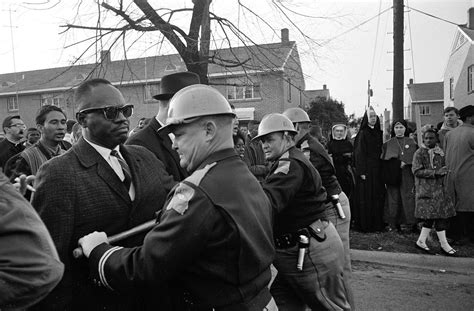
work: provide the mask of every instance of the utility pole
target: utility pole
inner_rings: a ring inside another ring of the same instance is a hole
[[[403,96],[404,86],[404,49],[403,45],[404,39],[404,7],[403,0],[393,0],[393,18],[394,22],[393,29],[394,51],[393,64],[393,91],[392,102],[393,120],[402,119],[404,118]]]

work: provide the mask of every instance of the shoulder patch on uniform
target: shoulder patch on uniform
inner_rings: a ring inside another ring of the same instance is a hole
[[[307,140],[306,140],[301,144],[300,148],[301,150],[308,149],[309,149],[309,145]]]
[[[180,183],[177,187],[173,194],[173,196],[166,208],[166,210],[174,209],[176,212],[182,215],[185,213],[188,208],[189,204],[189,202],[194,195],[195,191],[193,188],[188,185],[184,183]]]
[[[284,160],[280,160],[278,163],[278,167],[275,169],[274,174],[281,173],[286,174],[284,175],[288,174],[290,166],[290,161]]]
[[[217,162],[213,162],[213,163],[208,164],[203,168],[195,171],[188,177],[185,180],[197,186],[199,185],[201,181],[210,169],[217,164]]]

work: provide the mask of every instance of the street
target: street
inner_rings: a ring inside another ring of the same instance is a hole
[[[395,266],[391,266],[365,262],[353,261],[352,265],[353,271],[352,287],[354,291],[357,310],[425,310],[449,310],[453,311],[474,310],[474,266],[471,274],[465,274],[445,271]]]

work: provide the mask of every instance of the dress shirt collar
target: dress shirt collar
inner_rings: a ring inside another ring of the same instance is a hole
[[[96,144],[90,141],[83,136],[85,141],[91,145],[107,162],[109,158],[112,150],[112,149],[107,148]],[[115,150],[122,156],[119,149],[119,145],[118,145],[113,149]]]

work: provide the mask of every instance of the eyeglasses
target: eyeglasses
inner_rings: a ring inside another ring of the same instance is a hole
[[[120,112],[121,113],[123,114],[125,118],[128,118],[133,114],[133,110],[134,106],[132,105],[124,105],[126,106],[119,107],[115,106],[111,106],[100,108],[90,108],[81,110],[79,113],[86,113],[84,114],[90,113],[96,111],[102,111],[106,120],[114,120],[118,118]]]
[[[10,127],[16,127],[22,129],[26,129],[26,125],[24,124],[19,123],[17,124],[13,124],[8,127],[12,128]]]

